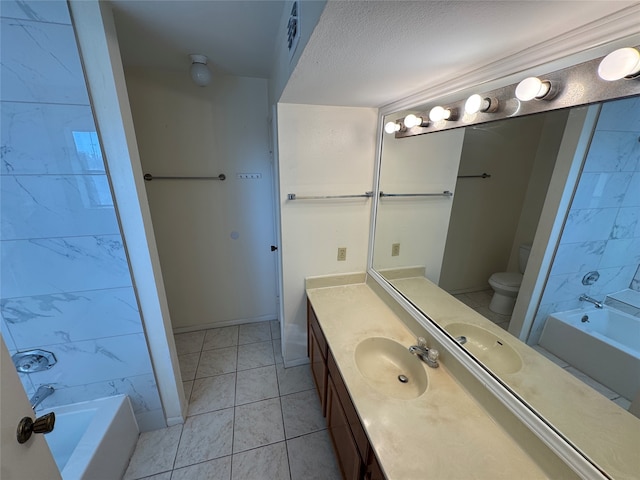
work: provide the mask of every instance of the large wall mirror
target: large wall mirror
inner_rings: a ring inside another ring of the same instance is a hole
[[[636,78],[632,95],[546,111],[442,130],[422,131],[417,135],[383,133],[372,258],[372,269],[456,342],[570,441],[579,451],[613,478],[627,478],[630,471],[640,471],[637,449],[640,439],[640,374],[640,82]],[[432,103],[384,116],[384,122],[397,122],[403,129],[402,120],[407,114],[425,115]],[[607,418],[605,431],[593,431],[602,426],[603,416]],[[617,433],[624,441],[616,443]]]

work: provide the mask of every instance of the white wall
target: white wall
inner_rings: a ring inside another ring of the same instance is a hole
[[[281,209],[282,261],[284,316],[283,354],[286,367],[306,362],[306,314],[305,277],[366,270],[371,199],[365,198],[338,200],[287,200],[287,194],[316,195],[358,194],[372,190],[377,126],[377,109],[283,104],[278,104],[278,130],[280,201]],[[337,262],[337,247],[347,247],[347,261]]]
[[[184,331],[246,322],[276,319],[275,259],[269,245],[275,243],[267,101],[267,79],[216,76],[208,87],[195,86],[186,72],[133,68],[126,71],[129,95],[144,172],[157,176],[215,176],[224,172],[227,180],[154,180],[146,183],[156,239],[158,245],[174,331]],[[237,179],[237,173],[259,173],[260,179]]]
[[[543,116],[529,116],[465,129],[465,138],[460,165],[459,175],[491,174],[491,178],[459,178],[457,182],[442,269],[440,285],[447,291],[456,292],[479,290],[489,288],[488,279],[493,273],[507,270],[514,240],[543,122]]]
[[[454,197],[383,197],[378,204],[373,265],[377,269],[424,265],[426,278],[438,283],[452,205]],[[431,134],[397,139],[392,135],[384,134],[382,148],[382,165],[380,175],[380,191],[390,194],[432,193],[455,190],[457,172],[465,133],[464,129],[457,129]],[[400,243],[400,254],[392,257],[391,250],[394,243]],[[403,115],[393,115],[394,119]]]

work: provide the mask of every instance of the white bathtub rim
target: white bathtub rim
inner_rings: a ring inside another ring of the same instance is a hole
[[[605,305],[604,309],[588,308],[582,308],[556,312],[549,313],[548,316],[553,318],[574,328],[581,330],[598,339],[626,353],[639,360],[640,360],[640,350],[637,350],[597,331],[593,330],[588,324],[581,324],[579,321],[573,322],[563,316],[579,316],[588,315],[591,313],[598,314],[603,311],[610,311],[638,323],[640,329],[640,318],[634,316],[628,313]]]
[[[120,394],[103,398],[47,408],[43,413],[52,411],[61,416],[67,413],[72,413],[89,410],[97,410],[88,427],[81,437],[79,441],[61,472],[63,480],[85,479],[89,468],[96,456],[102,440],[109,429],[114,423],[121,409],[125,409],[123,413],[128,417],[128,421],[133,422],[134,430],[139,433],[139,429],[128,395]],[[132,448],[129,457],[133,452]]]

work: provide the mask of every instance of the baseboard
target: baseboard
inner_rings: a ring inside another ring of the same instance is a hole
[[[270,315],[243,319],[238,319],[219,322],[212,322],[184,327],[179,327],[173,328],[173,333],[177,334],[222,327],[233,326],[242,324],[266,322],[270,321],[277,320],[276,316]]]

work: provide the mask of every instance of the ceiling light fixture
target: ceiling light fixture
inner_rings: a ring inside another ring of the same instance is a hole
[[[431,109],[429,113],[429,119],[433,122],[438,122],[444,120],[452,121],[457,119],[457,111],[454,109],[447,109],[441,106],[436,106]]]
[[[404,124],[406,128],[412,128],[417,126],[424,127],[428,126],[429,122],[421,116],[417,116],[413,114],[408,114],[404,119]]]
[[[208,85],[212,78],[212,74],[207,65],[207,57],[203,55],[195,54],[191,54],[190,57],[192,64],[191,63],[190,74],[192,79],[195,84],[202,87]]]
[[[483,112],[492,113],[498,111],[499,101],[495,98],[483,97],[478,94],[472,94],[467,100],[465,104],[465,113],[470,115],[475,114],[479,112]]]
[[[605,56],[600,63],[598,69],[598,74],[604,81],[614,81],[626,78],[633,78],[640,75],[640,52],[635,48],[628,47],[618,49]]]
[[[522,101],[529,101],[535,99],[540,100],[544,99],[549,100],[552,98],[551,91],[551,83],[547,80],[541,80],[536,77],[528,77],[520,82],[515,89],[515,94],[518,99]]]

